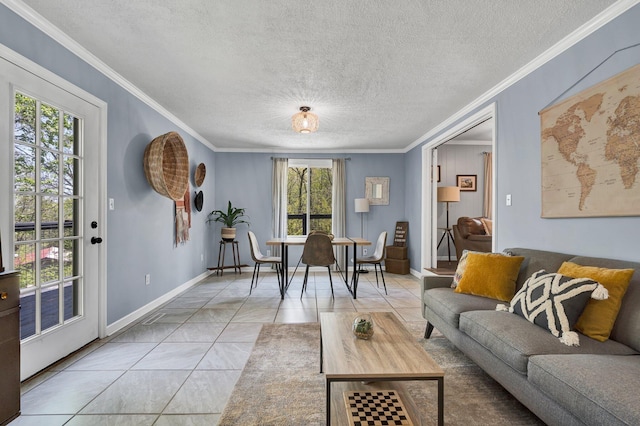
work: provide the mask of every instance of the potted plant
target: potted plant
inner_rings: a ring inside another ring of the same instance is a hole
[[[230,200],[226,211],[216,210],[212,211],[209,215],[209,221],[220,222],[225,226],[221,230],[221,238],[226,241],[233,241],[236,236],[236,225],[245,223],[249,226],[249,222],[243,218],[248,218],[245,214],[245,208],[241,208],[233,207]]]

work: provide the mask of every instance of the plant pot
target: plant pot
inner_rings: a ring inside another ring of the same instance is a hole
[[[236,228],[230,228],[225,227],[221,228],[221,236],[222,240],[227,241],[231,241],[235,240],[236,236]]]
[[[366,340],[372,337],[374,333],[374,324],[370,314],[360,314],[354,318],[354,320],[352,329],[353,333],[357,338]]]

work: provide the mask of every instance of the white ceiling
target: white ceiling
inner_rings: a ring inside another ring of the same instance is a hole
[[[434,128],[612,5],[615,0],[324,0],[318,1],[260,0],[24,0],[26,4],[192,129],[201,138],[220,150],[359,152],[357,151],[404,150]],[[304,104],[320,117],[319,131],[303,136],[292,131],[290,117]]]

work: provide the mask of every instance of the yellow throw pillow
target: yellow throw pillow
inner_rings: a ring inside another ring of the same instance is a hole
[[[559,269],[558,273],[575,278],[589,278],[602,284],[609,291],[609,298],[604,300],[590,299],[574,328],[587,336],[599,341],[606,341],[609,337],[619,311],[623,297],[627,289],[635,269],[611,269],[589,266],[583,266],[570,262],[564,262]]]
[[[509,302],[513,297],[515,293],[515,288],[520,266],[525,257],[519,256],[506,256],[502,254],[492,253],[476,253],[470,252],[467,257],[467,263],[465,271],[454,292],[460,293],[464,293],[496,299]]]

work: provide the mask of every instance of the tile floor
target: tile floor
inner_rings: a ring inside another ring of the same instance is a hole
[[[215,425],[248,358],[263,323],[317,322],[320,311],[393,311],[404,321],[425,323],[420,314],[420,280],[409,275],[385,274],[388,292],[376,287],[375,274],[361,275],[357,300],[352,299],[337,274],[333,274],[335,298],[331,297],[327,272],[311,273],[306,293],[300,298],[302,274],[296,275],[284,300],[280,299],[276,276],[272,273],[261,273],[258,286],[249,297],[251,274],[226,272],[222,277],[210,276],[132,325],[108,338],[93,343],[22,384],[21,416],[12,422],[11,426],[36,425],[119,425]]]

